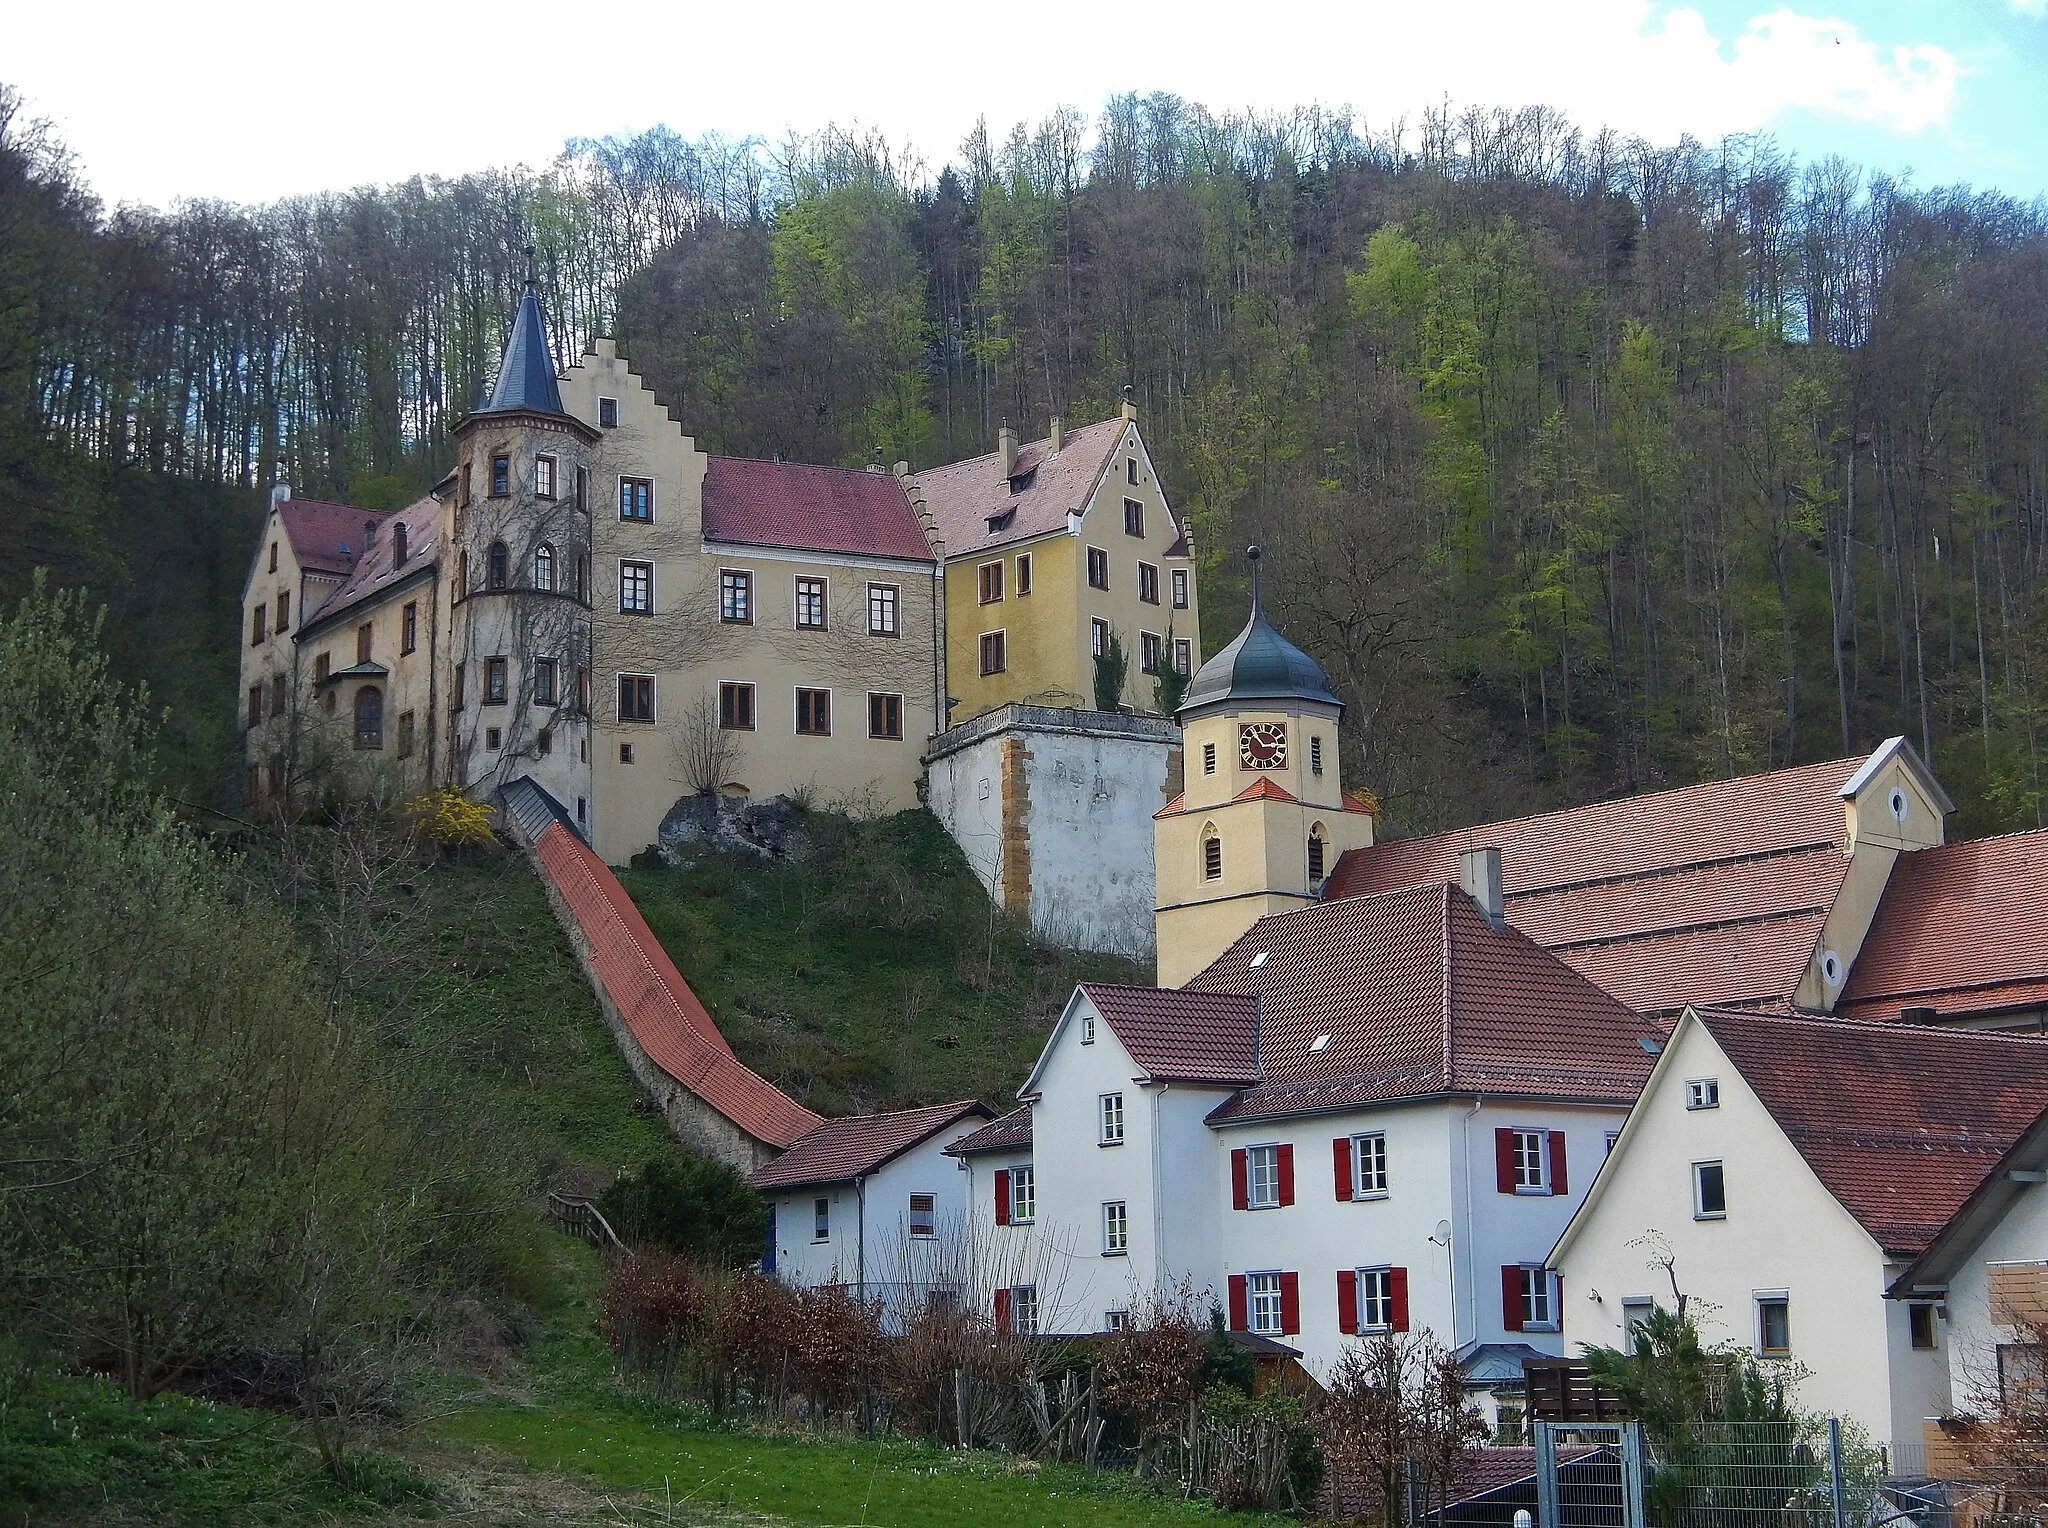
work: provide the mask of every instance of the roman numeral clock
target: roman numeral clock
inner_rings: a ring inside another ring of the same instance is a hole
[[[1243,723],[1239,729],[1240,760],[1243,768],[1259,770],[1285,769],[1287,760],[1287,730],[1284,722]]]

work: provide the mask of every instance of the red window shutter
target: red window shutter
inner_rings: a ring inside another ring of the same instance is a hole
[[[1277,1149],[1278,1205],[1287,1206],[1294,1204],[1294,1172],[1293,1149],[1291,1144],[1280,1144]]]
[[[1546,1142],[1550,1188],[1551,1193],[1558,1196],[1569,1192],[1566,1135],[1561,1131],[1549,1131]]]
[[[1339,1330],[1345,1334],[1356,1334],[1359,1329],[1358,1318],[1357,1275],[1355,1270],[1338,1270],[1336,1277]]]
[[[1495,1130],[1497,1188],[1500,1193],[1511,1194],[1515,1192],[1515,1131],[1503,1128]]]
[[[1230,1275],[1228,1281],[1229,1324],[1232,1331],[1244,1331],[1249,1329],[1246,1276],[1242,1275]]]
[[[1503,1326],[1506,1331],[1519,1332],[1523,1330],[1522,1302],[1522,1268],[1518,1265],[1506,1265],[1501,1268],[1502,1284]]]
[[[1300,1333],[1299,1274],[1292,1272],[1284,1272],[1280,1275],[1281,1291],[1281,1326],[1283,1335],[1291,1335]]]
[[[994,1313],[995,1325],[998,1332],[1006,1334],[1011,1330],[1010,1315],[1010,1303],[1011,1295],[1009,1289],[997,1289],[994,1293]]]
[[[1248,1183],[1247,1154],[1245,1149],[1234,1149],[1231,1154],[1233,1209],[1244,1210],[1248,1208]]]
[[[1009,1225],[1011,1216],[1010,1187],[1010,1174],[1008,1170],[997,1170],[994,1175],[995,1191],[995,1218],[998,1225]]]
[[[1335,1196],[1339,1202],[1350,1202],[1353,1198],[1353,1142],[1348,1136],[1333,1139],[1333,1149]]]
[[[1408,1270],[1404,1267],[1396,1267],[1389,1270],[1390,1320],[1391,1329],[1396,1332],[1405,1332],[1410,1328],[1409,1315]]]

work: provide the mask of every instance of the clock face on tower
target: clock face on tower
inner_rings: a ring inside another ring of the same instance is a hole
[[[1240,726],[1240,755],[1242,766],[1248,769],[1269,770],[1285,768],[1287,760],[1287,734],[1285,724],[1280,722],[1249,723]]]

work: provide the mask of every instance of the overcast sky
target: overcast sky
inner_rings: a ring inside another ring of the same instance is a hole
[[[1603,124],[1660,141],[1764,128],[1805,157],[1836,152],[1924,185],[1963,180],[2031,197],[2048,192],[2048,0],[1860,0],[1769,9],[1730,0],[1671,6],[1643,0],[1308,0],[1250,5],[1129,0],[1102,6],[981,5],[915,0],[878,4],[533,3],[354,0],[348,5],[107,0],[88,6],[7,1],[0,78],[23,90],[31,114],[51,118],[106,201],[245,200],[551,159],[566,140],[667,124],[685,134],[779,135],[832,123],[874,126],[940,168],[983,114],[995,136],[1064,104],[1092,115],[1113,92],[1167,90],[1217,109],[1344,104],[1377,129],[1436,102],[1555,105],[1588,129]]]

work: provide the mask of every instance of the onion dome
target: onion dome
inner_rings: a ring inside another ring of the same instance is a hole
[[[1283,709],[1299,706],[1330,708],[1340,717],[1344,706],[1331,689],[1321,665],[1279,633],[1264,616],[1258,581],[1259,548],[1255,545],[1246,550],[1252,573],[1252,606],[1247,624],[1235,639],[1208,660],[1192,680],[1176,715],[1182,721],[1220,709]]]

